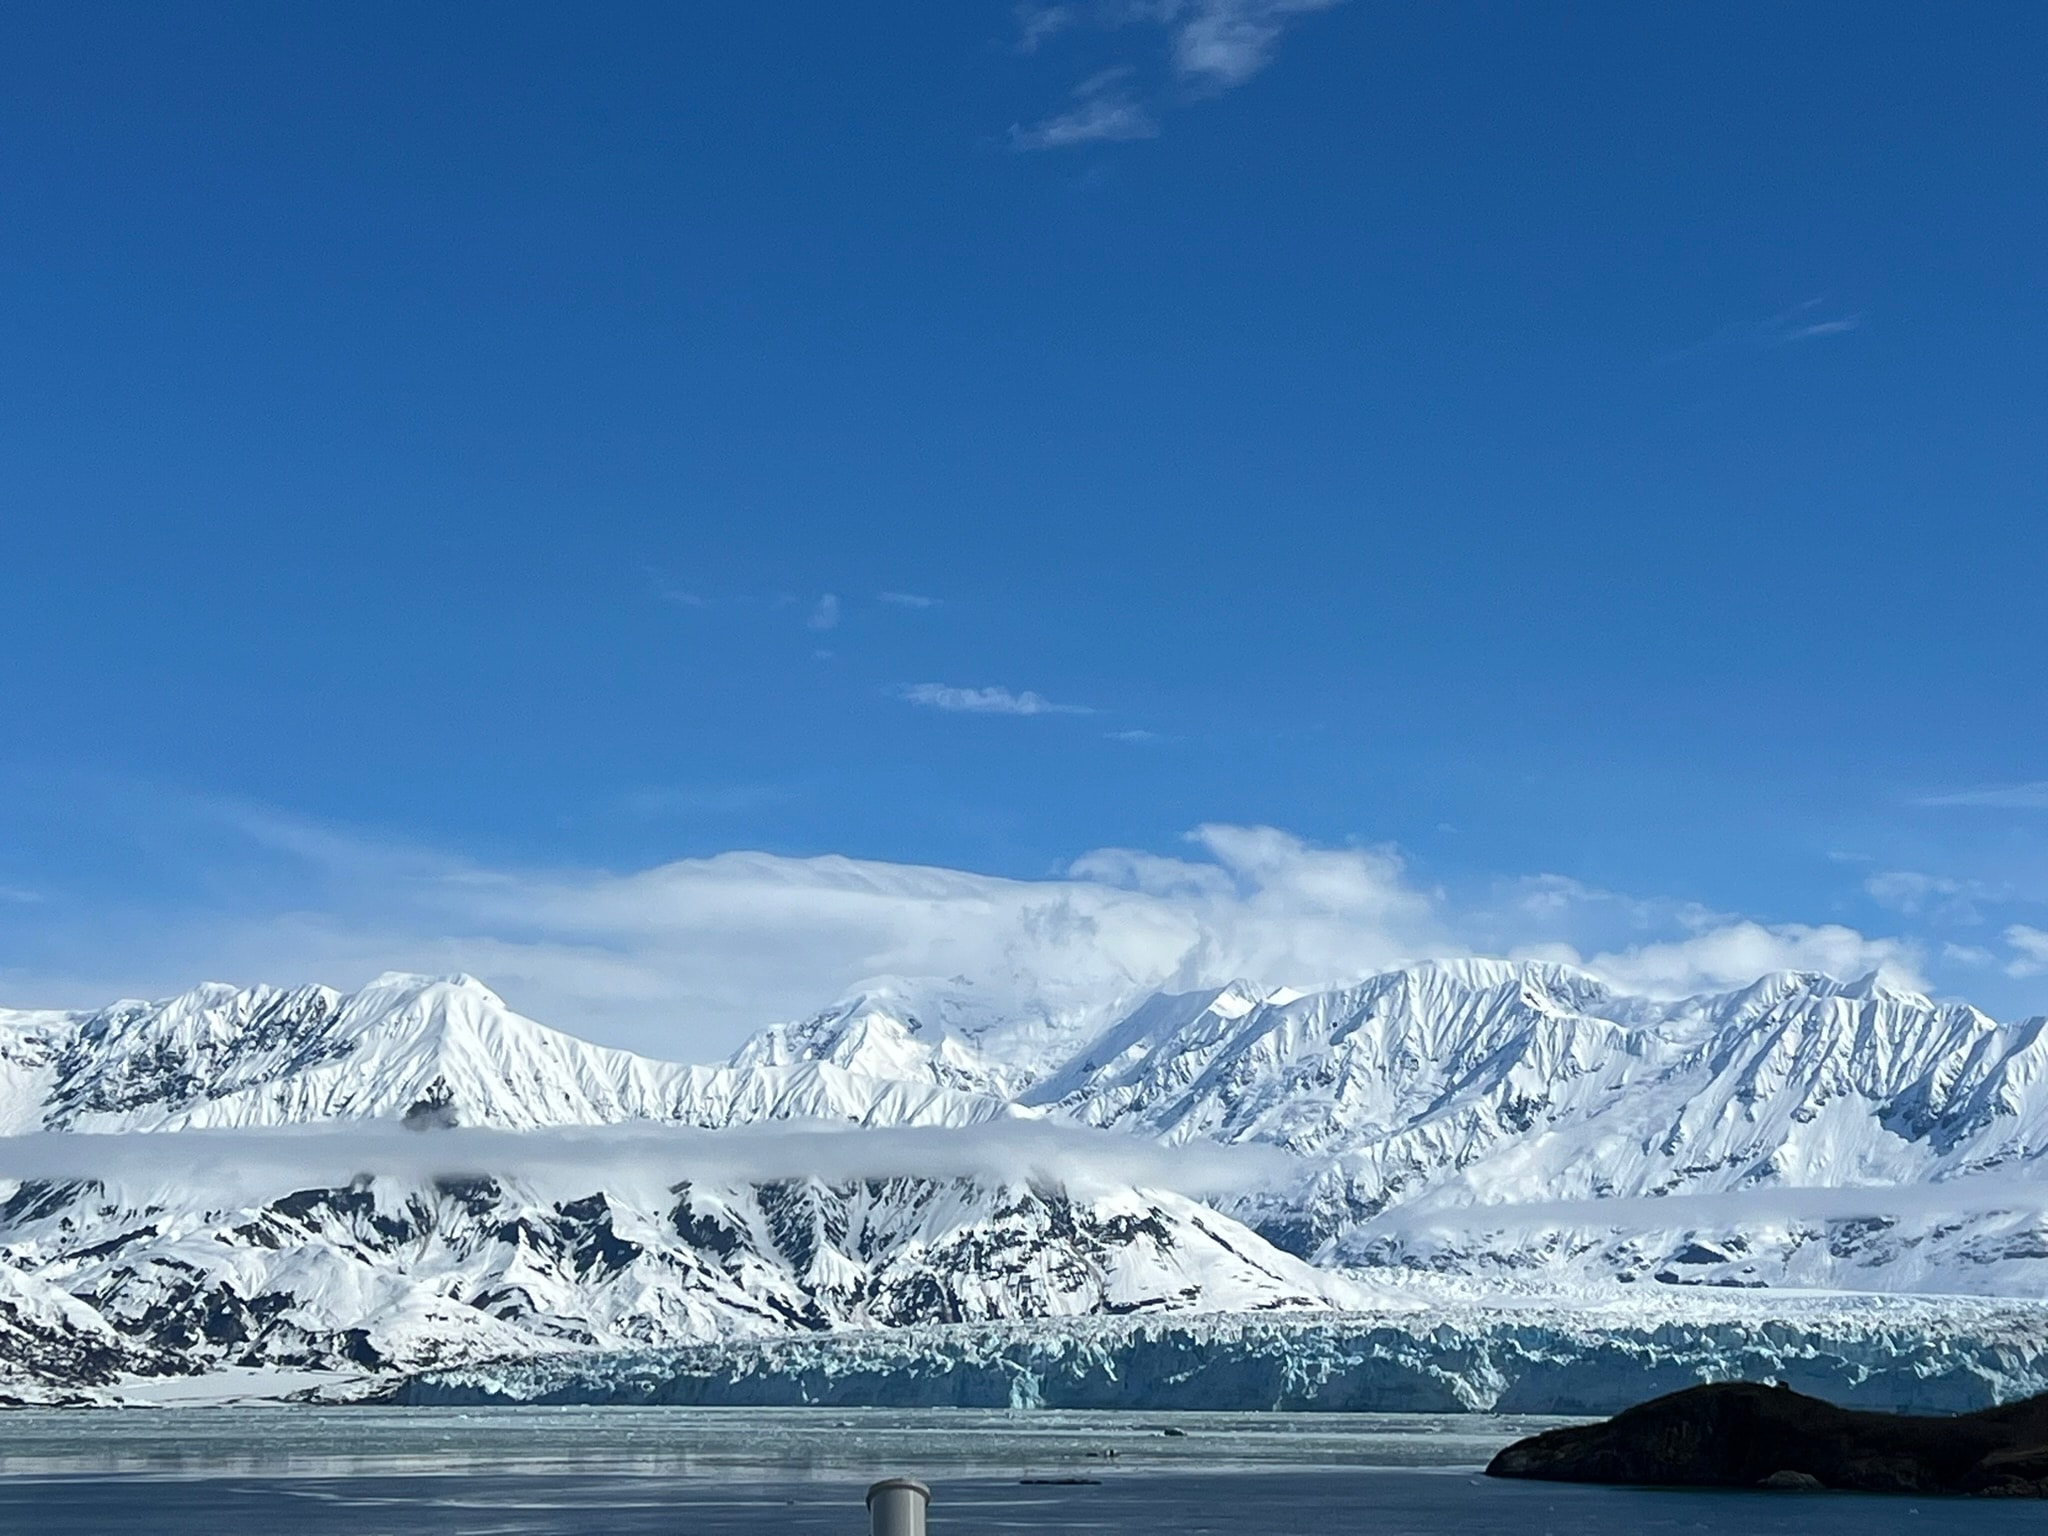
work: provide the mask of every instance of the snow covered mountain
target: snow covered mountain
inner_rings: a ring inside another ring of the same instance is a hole
[[[1680,1298],[1693,1285],[2048,1297],[2048,1200],[2037,1181],[2048,1142],[2048,1020],[2009,1024],[1869,980],[1779,973],[1739,991],[1672,1002],[1627,996],[1564,966],[1466,961],[1409,966],[1346,988],[1303,993],[1249,984],[1003,1019],[961,981],[879,981],[809,1020],[768,1028],[719,1066],[681,1066],[596,1047],[523,1019],[474,979],[388,976],[357,993],[216,986],[85,1014],[0,1012],[0,1397],[87,1389],[117,1378],[241,1365],[411,1369],[564,1351],[650,1349],[858,1328],[1112,1315],[1422,1306],[1416,1285],[1588,1298],[1631,1285]],[[1075,1179],[926,1169],[741,1178],[677,1152],[665,1162],[299,1178],[276,1156],[277,1136],[420,1130],[423,1148],[495,1132],[588,1141],[594,1130],[824,1125],[993,1137],[1008,1128],[1102,1127],[1140,1147],[1277,1149],[1291,1174],[1207,1205],[1113,1172]],[[197,1176],[200,1149],[250,1148],[230,1179]],[[82,1173],[58,1148],[125,1148],[117,1169]]]
[[[2031,1188],[2048,1145],[2048,1019],[2009,1024],[1867,978],[1846,984],[1811,972],[1769,974],[1743,990],[1670,1002],[1618,994],[1590,974],[1551,964],[1459,960],[1400,968],[1347,988],[1308,993],[1237,982],[1206,992],[1151,997],[1064,1061],[1035,1071],[1019,1102],[1057,1118],[1150,1134],[1170,1143],[1267,1143],[1300,1159],[1294,1183],[1224,1203],[1267,1238],[1326,1267],[1418,1269],[1576,1288],[1602,1279],[2048,1296],[2048,1194]],[[842,1037],[815,1025],[810,1050],[828,1060]]]
[[[520,1017],[475,979],[390,975],[349,997],[328,989],[206,986],[159,1004],[123,1003],[87,1016],[0,1014],[0,1097],[10,1130],[149,1131],[389,1119],[525,1130],[646,1120],[709,1126],[807,1117],[883,1125],[965,1124],[1014,1112],[1001,1097],[883,1070],[882,1059],[836,1062],[821,1055],[711,1067],[684,1067],[592,1045]]]
[[[811,1051],[757,1042],[725,1066],[683,1068],[589,1045],[520,1017],[475,980],[388,976],[358,994],[207,986],[160,1004],[120,1004],[91,1015],[0,1014],[0,1093],[18,1176],[0,1187],[0,1390],[88,1384],[99,1374],[248,1365],[397,1369],[566,1348],[646,1346],[852,1326],[1198,1308],[1234,1310],[1332,1306],[1355,1291],[1180,1194],[1092,1181],[1087,1189],[955,1176],[717,1182],[693,1177],[687,1152],[657,1170],[637,1164],[577,1174],[378,1178],[291,1188],[288,1169],[239,1168],[225,1184],[197,1181],[188,1164],[202,1146],[212,1160],[258,1129],[394,1125],[420,1130],[423,1149],[450,1126],[540,1134],[606,1126],[731,1127],[762,1122],[956,1128],[1039,1118],[995,1091],[971,1059],[941,1042],[927,1064],[899,1021],[842,1007],[825,1027],[787,1032]],[[51,1132],[127,1152],[115,1174],[33,1177]],[[134,1156],[136,1135],[166,1138],[161,1160]]]
[[[1338,992],[1270,998],[1249,1011],[1229,988],[1135,1050],[1046,1082],[1037,1097],[1050,1108],[1102,1125],[1141,1126],[1165,1137],[1269,1141],[1301,1154],[1316,1170],[1292,1191],[1239,1209],[1271,1236],[1328,1264],[1409,1264],[1466,1273],[1510,1269],[1700,1282],[2039,1295],[2048,1289],[2048,1229],[2041,1199],[2025,1187],[2048,1143],[2045,1021],[2009,1025],[1867,979],[1846,985],[1818,975],[1776,974],[1734,993],[1663,1003],[1617,996],[1586,975],[1556,967],[1465,962],[1399,971]]]

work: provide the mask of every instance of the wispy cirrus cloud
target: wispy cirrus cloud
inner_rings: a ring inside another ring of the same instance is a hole
[[[1205,82],[1217,89],[1230,89],[1253,77],[1269,64],[1285,27],[1301,15],[1329,9],[1340,0],[1199,0],[1193,4],[1178,6],[1172,22],[1174,65],[1183,78]]]
[[[1978,882],[1908,870],[1875,871],[1863,881],[1864,893],[1879,905],[1907,916],[1936,915],[1949,921],[1967,923],[1978,920],[1977,899],[1997,897],[1998,892]]]
[[[1016,51],[1026,54],[1034,53],[1049,40],[1077,24],[1080,7],[1070,4],[1018,4],[1013,11],[1017,24]]]
[[[952,712],[1022,716],[1058,714],[1079,715],[1096,713],[1090,706],[1056,703],[1033,691],[1014,692],[1003,686],[964,687],[935,683],[907,685],[897,691],[899,697],[912,704]]]
[[[1062,148],[1091,143],[1139,140],[1158,136],[1159,126],[1148,110],[1131,95],[1125,83],[1129,70],[1116,68],[1082,82],[1071,94],[1074,106],[1031,125],[1013,124],[1008,132],[1012,148],[1025,151]]]
[[[1037,55],[1056,39],[1084,31],[1143,36],[1142,63],[1128,60],[1090,75],[1070,92],[1071,105],[1036,122],[1011,126],[1010,143],[1015,150],[1052,150],[1096,143],[1148,139],[1159,135],[1161,110],[1239,87],[1269,66],[1286,28],[1301,16],[1332,8],[1343,0],[1098,0],[1090,4],[1020,5],[1016,10],[1018,52]]]
[[[1861,313],[1827,313],[1823,297],[1801,302],[1765,319],[1737,322],[1724,326],[1711,336],[1672,355],[1675,360],[1716,352],[1769,351],[1796,344],[1850,333],[1861,329],[1866,317]]]
[[[734,616],[748,614],[802,614],[805,628],[820,633],[836,629],[845,615],[845,606],[837,593],[827,592],[807,603],[792,591],[711,590],[679,579],[659,566],[645,565],[641,569],[657,601],[708,615],[716,613]]]
[[[642,566],[642,571],[658,601],[689,608],[702,608],[708,605],[703,595],[690,586],[676,579],[669,573],[656,566]]]
[[[927,610],[941,606],[941,599],[923,594],[890,590],[877,594],[877,601],[889,606],[913,610]]]
[[[1929,807],[1971,807],[2026,810],[2048,810],[2048,779],[1998,785],[1989,785],[1919,797],[1915,803]]]

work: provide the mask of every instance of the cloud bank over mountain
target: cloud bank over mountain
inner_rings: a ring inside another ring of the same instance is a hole
[[[301,1188],[345,1188],[362,1179],[395,1179],[411,1186],[450,1180],[513,1176],[568,1199],[587,1194],[592,1185],[662,1189],[684,1179],[735,1186],[817,1178],[831,1183],[918,1178],[1044,1185],[1074,1190],[1115,1189],[1133,1184],[1197,1195],[1240,1192],[1279,1183],[1295,1171],[1294,1159],[1272,1147],[1207,1145],[1167,1148],[1151,1138],[1045,1120],[1004,1119],[969,1125],[848,1126],[824,1121],[789,1120],[715,1128],[645,1123],[517,1130],[464,1126],[418,1132],[387,1121],[183,1130],[170,1148],[159,1131],[0,1135],[0,1181],[82,1180],[148,1192],[170,1181],[187,1196],[267,1201]]]
[[[205,807],[212,862],[234,873],[196,899],[82,914],[57,901],[20,909],[10,953],[0,954],[0,1001],[17,1006],[86,1006],[114,995],[161,996],[208,979],[363,982],[388,968],[487,975],[521,1008],[609,1042],[670,1057],[720,1055],[761,1024],[799,1016],[877,976],[965,978],[990,1010],[1091,1017],[1161,988],[1187,990],[1240,978],[1307,988],[1341,984],[1408,960],[1489,954],[1579,963],[1635,991],[1670,996],[1745,983],[1763,971],[1795,967],[1923,984],[1922,947],[1909,938],[1867,935],[1848,925],[1766,921],[1664,899],[1620,896],[1553,875],[1501,877],[1455,891],[1427,879],[1400,850],[1385,845],[1320,846],[1273,827],[1202,824],[1174,856],[1121,848],[1097,849],[1036,880],[880,860],[737,851],[628,869],[515,868],[364,835],[244,804]]]

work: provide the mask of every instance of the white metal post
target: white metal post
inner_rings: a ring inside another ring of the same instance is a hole
[[[866,1497],[871,1523],[871,1536],[925,1536],[927,1507],[931,1498],[930,1490],[924,1483],[908,1478],[892,1478],[872,1484]]]

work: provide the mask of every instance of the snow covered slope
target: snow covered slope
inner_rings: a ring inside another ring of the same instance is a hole
[[[1781,972],[1736,992],[1667,1003],[1616,995],[1589,975],[1550,965],[1461,962],[1410,967],[1340,991],[1266,996],[1241,984],[1193,997],[1155,999],[1029,1095],[1033,1104],[1098,1126],[1139,1127],[1170,1140],[1266,1141],[1299,1154],[1311,1170],[1296,1188],[1239,1207],[1264,1232],[1327,1263],[1421,1265],[1437,1271],[1539,1266],[1672,1280],[2048,1294],[2048,1223],[2026,1185],[2048,1145],[2048,1020],[2002,1025],[1978,1012],[1877,983]],[[1601,1213],[1556,1209],[1557,1203],[1655,1199],[1666,1206],[1614,1205],[1634,1234],[1603,1234]],[[1826,1200],[1771,1191],[1846,1191]]]
[[[181,1204],[177,1189],[22,1190],[33,1199],[6,1219],[6,1255],[24,1284],[61,1286],[77,1311],[193,1371],[224,1365],[398,1368],[567,1348],[650,1346],[855,1326],[1197,1308],[1241,1310],[1326,1306],[1351,1294],[1342,1281],[1272,1249],[1237,1224],[1178,1196],[1121,1191],[1084,1196],[956,1181],[893,1180],[833,1186],[810,1180],[724,1189],[684,1183],[551,1199],[513,1181],[482,1179],[425,1186],[303,1190],[257,1204],[207,1211]]]
[[[164,1374],[178,1365],[135,1341],[60,1286],[0,1264],[0,1405],[90,1400],[90,1389],[104,1387],[126,1376]]]

